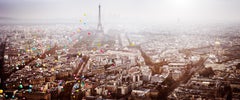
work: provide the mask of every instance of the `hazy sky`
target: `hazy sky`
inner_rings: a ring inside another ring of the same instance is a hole
[[[102,13],[103,23],[114,22],[151,22],[160,23],[166,21],[211,21],[240,21],[240,0],[0,0],[0,17],[8,17],[21,19],[42,20],[62,19],[79,20],[81,19],[90,21],[91,22],[96,22],[98,14],[98,4],[100,3],[102,6]],[[86,16],[83,14],[86,13]]]

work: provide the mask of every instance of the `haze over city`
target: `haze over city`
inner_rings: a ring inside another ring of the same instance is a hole
[[[239,100],[240,96],[240,5],[240,0],[0,0],[0,100],[106,100],[190,100]]]
[[[52,0],[0,0],[0,17],[7,17],[26,21],[30,20],[40,22],[45,20],[45,22],[49,21],[62,22],[64,21],[73,23],[77,21],[82,17],[84,13],[87,15],[87,20],[93,23],[97,23],[97,10],[95,10],[97,5],[100,4],[103,6],[104,11],[102,15],[103,21],[105,23],[126,23],[151,24],[156,24],[167,23],[171,22],[175,23],[179,21],[182,22],[219,22],[233,22],[240,21],[240,5],[239,7],[240,1],[238,0],[113,0]]]

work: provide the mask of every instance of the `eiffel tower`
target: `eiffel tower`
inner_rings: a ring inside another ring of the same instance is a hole
[[[99,32],[103,32],[103,28],[101,22],[101,5],[99,3],[99,11],[98,22],[97,29]]]

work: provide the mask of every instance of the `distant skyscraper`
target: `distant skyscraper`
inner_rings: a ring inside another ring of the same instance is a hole
[[[101,5],[99,5],[99,12],[98,21],[97,30],[101,32],[103,32],[103,29],[101,21]]]

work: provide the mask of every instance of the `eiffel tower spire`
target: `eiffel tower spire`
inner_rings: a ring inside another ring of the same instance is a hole
[[[97,30],[103,32],[103,28],[101,22],[101,5],[99,3],[99,10],[98,21]]]

